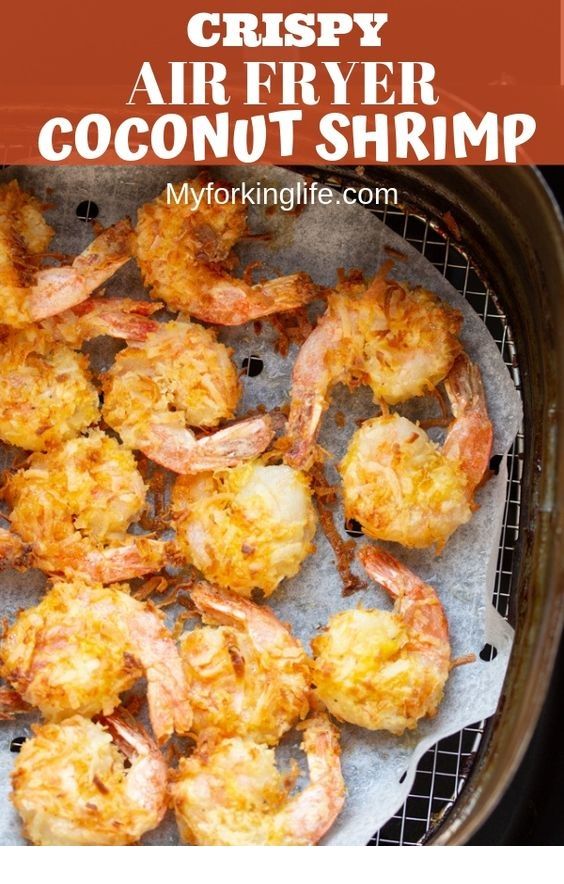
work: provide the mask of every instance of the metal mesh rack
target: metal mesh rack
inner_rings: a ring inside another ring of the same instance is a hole
[[[369,845],[416,845],[425,843],[452,806],[463,788],[472,768],[488,726],[487,720],[467,727],[436,744],[421,759],[410,795],[401,809],[375,835]],[[370,208],[378,217],[427,257],[468,301],[485,323],[500,350],[518,391],[520,387],[519,369],[509,324],[492,291],[483,283],[468,257],[461,248],[439,232],[429,220],[406,209],[387,206]],[[511,579],[515,550],[518,534],[521,483],[524,445],[523,434],[519,433],[508,457],[508,484],[493,599],[494,605],[505,618],[512,620]],[[486,647],[481,654],[495,656],[495,649]]]

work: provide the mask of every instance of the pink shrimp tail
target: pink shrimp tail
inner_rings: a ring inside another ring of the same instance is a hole
[[[149,302],[123,298],[108,299],[99,297],[90,297],[85,301],[41,323],[57,340],[62,340],[73,347],[80,347],[85,340],[90,340],[101,335],[106,335],[123,340],[144,341],[149,334],[158,330],[160,324],[149,317],[163,307],[162,302]]]
[[[167,805],[167,785],[168,771],[166,762],[155,743],[144,730],[124,709],[120,708],[108,716],[98,716],[97,721],[106,728],[116,746],[131,763],[131,767],[126,772],[126,791],[130,800],[154,814],[156,819],[154,825],[158,825],[166,813]]]
[[[396,602],[394,610],[404,621],[414,636],[413,643],[425,649],[425,653],[434,655],[443,665],[448,665],[450,660],[450,649],[447,620],[438,596],[433,587],[427,584],[400,562],[381,548],[365,546],[359,552],[358,557],[370,578],[381,585]]]
[[[73,262],[71,266],[46,268],[37,274],[36,281],[28,296],[28,313],[35,322],[57,314],[78,304],[88,298],[91,293],[105,282],[122,266],[129,260],[132,254],[132,243],[133,233],[129,220],[123,220],[102,232]]]
[[[291,441],[291,447],[285,455],[284,459],[287,464],[297,469],[302,469],[306,470],[311,468],[316,458],[316,451],[315,440],[320,420],[324,410],[324,398],[312,391],[292,400],[289,422],[289,437]]]
[[[191,599],[206,621],[210,620],[214,623],[239,626],[247,630],[257,648],[271,649],[276,648],[280,641],[281,632],[286,630],[267,606],[259,606],[249,600],[227,590],[214,587],[201,581],[190,592]],[[293,640],[288,632],[284,637],[284,641],[289,643]]]
[[[404,565],[382,548],[371,546],[365,546],[358,553],[358,558],[370,578],[385,588],[392,598],[396,598],[406,592],[425,585]]]
[[[337,349],[342,344],[342,329],[340,324],[333,322],[326,313],[302,346],[296,360],[292,375],[291,405],[288,422],[288,434],[291,446],[285,457],[285,462],[297,469],[310,469],[316,457],[316,448],[315,443],[322,415],[326,408],[328,391],[332,381],[331,365]]]
[[[131,760],[149,747],[153,748],[154,744],[149,735],[125,708],[119,707],[109,715],[97,715],[95,719],[108,730],[113,740],[123,754]]]
[[[237,326],[265,316],[298,308],[308,303],[316,297],[319,289],[305,273],[299,273],[267,281],[262,284],[251,286],[241,280],[220,277],[211,286],[206,300],[191,308],[190,313],[200,320],[227,326]]]
[[[164,628],[160,617],[154,608],[147,605],[133,615],[129,623],[130,634],[136,649],[136,653],[146,673],[148,688],[149,713],[153,730],[159,743],[165,742],[173,733],[188,734],[192,724],[192,711],[189,699],[189,693],[181,659],[174,641]]]
[[[244,420],[218,431],[211,435],[196,440],[191,430],[165,425],[152,425],[147,434],[147,441],[139,446],[148,457],[169,469],[180,474],[190,474],[228,468],[259,455],[267,448],[275,434],[273,423],[269,415]]]
[[[167,546],[165,542],[146,537],[131,537],[131,542],[121,547],[109,547],[100,551],[94,550],[86,554],[81,562],[75,562],[70,566],[76,571],[82,571],[92,579],[105,584],[128,580],[159,571],[167,562]]]
[[[469,485],[473,491],[482,481],[488,468],[492,450],[493,438],[493,428],[487,412],[487,405],[480,372],[477,366],[471,362],[466,355],[462,354],[456,360],[445,382],[445,387],[455,419],[448,433],[442,450],[446,457],[459,463],[468,480]]]
[[[302,747],[306,754],[310,777],[310,784],[290,801],[287,810],[281,814],[287,818],[287,829],[294,835],[297,843],[316,844],[331,826],[343,807],[346,791],[340,763],[340,749],[338,731],[325,715],[320,714],[303,724],[304,736]]]

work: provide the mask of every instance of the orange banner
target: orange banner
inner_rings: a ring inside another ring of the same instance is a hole
[[[564,139],[560,1],[546,0],[541,4],[517,4],[512,0],[472,0],[459,4],[442,0],[385,0],[376,4],[358,0],[351,9],[328,4],[311,9],[294,2],[239,3],[224,2],[203,6],[169,1],[148,5],[101,0],[86,7],[55,0],[33,11],[28,4],[12,4],[2,12],[3,50],[0,59],[0,160],[4,163],[217,163],[221,162],[350,163],[562,163],[564,156]]]

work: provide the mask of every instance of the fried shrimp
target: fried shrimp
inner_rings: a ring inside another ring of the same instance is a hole
[[[59,313],[83,301],[131,258],[132,231],[129,221],[123,220],[104,231],[68,266],[41,268],[41,259],[53,237],[53,230],[45,223],[40,202],[20,189],[16,180],[0,187],[0,324],[20,327]]]
[[[338,732],[325,715],[321,715],[304,722],[302,747],[306,754],[311,781],[299,794],[289,795],[295,776],[290,774],[283,775],[277,770],[274,749],[241,737],[229,738],[212,747],[203,742],[191,757],[182,759],[172,785],[172,799],[181,836],[189,844],[224,846],[275,846],[308,845],[317,843],[334,822],[344,804],[345,788],[341,771]]]
[[[105,399],[103,412],[106,423],[118,432],[127,447],[141,450],[151,459],[172,470],[181,473],[202,471],[235,465],[241,461],[258,455],[267,447],[274,435],[271,419],[267,415],[244,421],[223,429],[212,435],[197,439],[189,427],[214,428],[223,420],[233,416],[240,394],[240,389],[236,370],[227,347],[218,342],[213,331],[197,324],[184,321],[175,321],[160,325],[142,343],[128,347],[117,355],[113,366],[103,377]]]
[[[394,612],[358,608],[337,613],[330,619],[325,631],[313,640],[314,661],[313,676],[317,694],[333,715],[340,719],[371,730],[385,730],[397,735],[414,728],[422,717],[435,715],[442,698],[444,686],[449,675],[451,655],[446,617],[436,591],[385,551],[366,546],[358,555],[369,576],[383,586],[395,601]]]
[[[86,355],[74,351],[71,347],[80,347],[83,341],[100,334],[109,334],[115,337],[144,337],[159,324],[147,317],[146,304],[139,310],[134,301],[107,301],[91,299],[77,309],[80,315],[68,310],[52,320],[49,328],[33,325],[20,329],[11,329],[1,336],[0,372],[3,382],[0,388],[0,440],[33,451],[46,450],[77,435],[99,419],[99,394],[92,380]]]
[[[255,587],[270,595],[284,578],[294,576],[309,553],[313,551],[312,541],[316,530],[316,518],[308,482],[304,475],[286,465],[268,464],[260,460],[196,477],[182,476],[175,482],[172,498],[172,511],[179,549],[187,561],[194,565],[212,582],[231,589],[243,596],[249,596]]]
[[[387,278],[385,268],[368,284],[351,280],[344,282],[330,295],[327,310],[300,350],[293,369],[288,435],[291,445],[286,457],[287,462],[298,468],[310,468],[315,457],[315,439],[323,412],[327,409],[331,388],[339,382],[353,386],[368,384],[376,402],[399,403],[432,390],[445,377],[461,349],[458,334],[461,323],[461,315],[424,288],[411,289]]]
[[[456,360],[445,384],[454,417],[442,448],[432,442],[421,427],[396,414],[381,416],[365,422],[354,435],[340,467],[342,477],[346,516],[360,522],[366,534],[377,539],[397,542],[409,547],[435,546],[440,551],[452,533],[469,520],[477,506],[473,499],[475,491],[488,469],[492,445],[492,425],[488,416],[484,392],[479,371],[464,355]]]
[[[247,233],[246,210],[241,200],[234,199],[223,206],[202,192],[206,186],[205,178],[201,176],[186,184],[188,200],[177,204],[167,203],[167,191],[139,210],[136,231],[136,253],[145,283],[151,289],[151,295],[163,300],[173,309],[207,322],[223,325],[239,325],[266,315],[294,309],[307,303],[315,297],[317,289],[305,273],[298,273],[254,285],[230,275],[231,265],[229,255],[236,242]]]
[[[167,766],[156,745],[135,722],[117,713],[96,723],[77,715],[58,724],[50,723],[34,726],[34,736],[25,742],[16,760],[12,774],[12,788],[11,799],[22,820],[25,837],[34,844],[48,846],[110,846],[134,844],[147,832],[159,825],[167,808]]]
[[[134,536],[126,533],[129,525],[139,517],[145,506],[146,488],[132,453],[118,442],[98,429],[91,429],[87,435],[71,439],[58,448],[46,453],[37,452],[30,457],[27,466],[7,478],[2,494],[12,508],[10,519],[12,531],[30,546],[34,564],[49,573],[81,572],[104,583],[112,583],[159,570],[165,564],[166,544],[145,536]]]
[[[310,670],[308,657],[300,643],[270,610],[227,592],[199,584],[190,594],[206,625],[187,633],[182,638],[180,645],[194,717],[193,730],[198,735],[203,733],[215,737],[239,736],[273,745],[299,720],[305,718],[309,709]]]
[[[91,717],[99,713],[110,714],[119,704],[121,694],[133,686],[142,676],[146,676],[150,718],[153,730],[159,742],[166,740],[173,732],[188,733],[192,720],[186,681],[176,646],[156,608],[130,597],[127,585],[107,587],[75,577],[72,581],[57,581],[37,606],[20,612],[12,626],[7,629],[0,645],[0,673],[27,703],[38,708],[47,720],[60,721],[75,714]]]

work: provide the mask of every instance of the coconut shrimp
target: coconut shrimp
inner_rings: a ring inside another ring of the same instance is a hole
[[[317,289],[305,273],[298,273],[254,285],[230,275],[229,255],[235,243],[247,233],[246,210],[241,200],[235,199],[221,206],[211,197],[206,199],[206,179],[200,176],[187,184],[189,201],[178,204],[168,203],[166,191],[139,210],[136,231],[136,253],[145,283],[150,287],[151,295],[163,300],[173,309],[207,322],[223,325],[239,325],[270,314],[291,310],[304,305],[315,297]],[[217,186],[231,187],[218,181]]]
[[[71,348],[79,348],[85,340],[104,333],[115,337],[142,338],[159,325],[147,316],[153,309],[151,305],[126,299],[116,300],[91,299],[78,307],[50,320],[49,326],[29,325],[21,329],[11,329],[1,336],[0,372],[3,382],[0,388],[0,440],[33,451],[45,450],[77,435],[99,419],[99,394],[92,381],[87,357]]]
[[[301,644],[267,607],[257,605],[236,595],[201,584],[192,590],[191,596],[206,625],[185,634],[181,639],[180,652],[184,665],[194,717],[193,733],[224,737],[239,736],[273,745],[299,720],[305,718],[309,709],[310,668],[308,658]]]
[[[235,465],[241,461],[258,455],[267,447],[274,435],[271,418],[267,415],[243,421],[197,440],[189,427],[214,428],[223,420],[233,416],[240,394],[240,389],[236,370],[227,347],[218,342],[213,330],[182,320],[159,325],[142,343],[128,347],[118,354],[112,367],[103,377],[105,421],[117,432],[128,447],[141,450],[151,459],[172,470],[181,473],[202,471]]]
[[[11,799],[22,820],[25,837],[35,845],[52,846],[111,846],[135,844],[147,832],[159,825],[166,811],[167,803],[167,766],[157,747],[140,726],[123,714],[117,713],[96,723],[77,715],[58,723],[49,723],[34,727],[34,736],[23,744],[13,769]]]
[[[339,383],[355,386],[365,384],[370,385],[375,401],[396,404],[430,391],[446,376],[461,348],[458,336],[462,316],[431,292],[421,288],[412,289],[387,278],[385,267],[368,285],[354,280],[345,281],[329,297],[327,310],[300,350],[293,369],[288,435],[291,444],[286,457],[287,462],[298,468],[309,468],[315,458],[315,440],[323,412],[327,408],[332,387]]]
[[[454,531],[469,520],[477,506],[472,498],[488,469],[492,446],[492,425],[489,419],[479,369],[463,355],[456,360],[445,384],[454,417],[442,448],[433,443],[421,427],[396,414],[381,416],[366,422],[354,435],[340,467],[342,477],[346,516],[360,522],[366,534],[377,539],[392,541],[411,547],[435,546],[439,552]]]
[[[10,519],[12,531],[30,547],[34,564],[49,574],[80,572],[104,583],[110,583],[157,571],[166,563],[166,543],[144,536],[134,536],[126,533],[129,525],[139,517],[145,506],[146,488],[132,453],[118,442],[98,429],[91,429],[87,435],[68,440],[61,446],[46,453],[36,452],[29,459],[26,466],[7,478],[2,494],[12,508]]]
[[[397,735],[414,728],[422,717],[433,717],[438,709],[451,666],[451,654],[446,616],[435,590],[385,551],[366,546],[358,555],[370,578],[381,584],[395,601],[393,612],[376,609],[369,610],[360,608],[339,612],[330,619],[325,631],[312,641],[314,658],[313,676],[317,694],[333,715],[340,719],[371,730],[385,730]]]
[[[6,631],[0,644],[0,674],[28,704],[38,708],[47,720],[58,721],[76,714],[91,717],[99,713],[110,714],[119,704],[121,694],[130,688],[143,676],[147,678],[149,710],[152,728],[160,743],[174,732],[187,733],[192,723],[187,686],[176,645],[164,625],[162,616],[155,608],[132,597],[127,585],[104,586],[75,577],[72,581],[56,581],[37,606],[21,612]]]
[[[189,562],[194,565],[212,582],[231,589],[242,596],[249,596],[255,587],[270,595],[284,578],[294,576],[309,553],[313,551],[312,541],[316,530],[316,517],[308,481],[303,474],[284,464],[268,464],[263,458],[231,468],[197,476],[182,476],[175,483],[172,498],[173,519],[180,553]]]
[[[18,328],[59,313],[83,301],[130,259],[132,247],[132,230],[129,221],[123,220],[104,231],[68,266],[42,268],[39,263],[51,240],[54,232],[44,220],[40,202],[20,189],[16,180],[0,187],[0,323]]]
[[[303,723],[303,749],[306,754],[311,782],[299,793],[290,795],[296,772],[284,776],[277,770],[274,749],[241,737],[228,738],[212,748],[205,743],[199,744],[194,754],[181,760],[172,785],[172,799],[181,836],[186,843],[213,846],[274,846],[309,845],[317,843],[331,826],[341,810],[345,799],[345,787],[341,771],[338,732],[325,715],[319,715]]]

